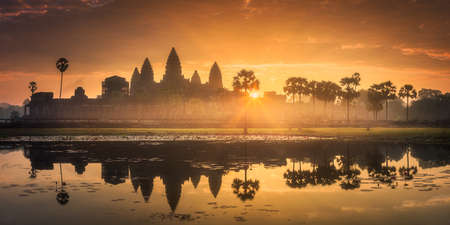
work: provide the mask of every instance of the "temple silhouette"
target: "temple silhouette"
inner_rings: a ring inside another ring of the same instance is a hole
[[[208,119],[213,120],[223,119],[228,120],[236,115],[240,109],[242,94],[223,88],[222,73],[217,62],[214,62],[210,69],[209,78],[206,82],[202,83],[199,73],[196,69],[191,78],[187,78],[183,75],[181,62],[176,50],[172,48],[166,62],[165,70],[161,82],[156,82],[154,78],[154,72],[149,58],[145,58],[140,70],[136,67],[132,73],[130,83],[126,78],[115,75],[106,78],[102,83],[102,93],[96,98],[88,98],[83,87],[77,87],[72,98],[54,98],[53,92],[42,92],[34,93],[31,97],[31,101],[25,106],[24,119],[35,122],[50,121],[72,121],[81,120],[85,121],[108,120],[129,120],[164,120],[177,119],[200,120],[204,121]],[[285,100],[285,95],[278,95],[274,92],[266,92],[264,100],[268,103],[276,102],[280,106],[272,108],[282,112]]]

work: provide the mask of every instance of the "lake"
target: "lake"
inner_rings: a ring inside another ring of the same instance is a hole
[[[224,140],[185,138],[178,140],[147,140],[59,141],[25,140],[0,142],[0,224],[130,224],[334,224],[450,224],[450,151],[447,145],[343,141],[328,139],[228,139]]]

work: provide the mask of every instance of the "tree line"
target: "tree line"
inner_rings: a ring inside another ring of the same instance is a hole
[[[291,77],[286,80],[283,90],[292,104],[302,104],[302,97],[310,97],[313,109],[313,114],[315,114],[316,100],[322,100],[325,112],[328,104],[342,103],[340,105],[345,105],[346,111],[345,119],[350,122],[350,112],[351,106],[354,100],[361,96],[361,92],[365,94],[363,101],[366,109],[374,114],[374,120],[378,120],[378,113],[384,109],[385,111],[385,119],[389,121],[389,107],[391,102],[398,99],[404,100],[406,120],[408,121],[410,117],[410,107],[415,119],[438,120],[446,120],[450,119],[450,93],[443,94],[441,91],[430,89],[421,89],[418,93],[412,84],[404,84],[397,92],[397,88],[390,80],[380,83],[372,84],[368,90],[359,90],[361,76],[359,73],[355,73],[350,76],[341,78],[339,84],[331,81],[322,81],[308,80],[303,77]]]

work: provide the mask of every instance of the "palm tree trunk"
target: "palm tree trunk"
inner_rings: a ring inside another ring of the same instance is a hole
[[[386,122],[388,119],[388,99],[386,99],[386,104],[385,102],[386,108]]]
[[[347,123],[349,123],[349,100],[347,97]]]
[[[245,114],[244,129],[244,133],[245,135],[248,134],[247,124],[248,114],[248,102],[249,98],[248,93],[248,89],[246,88],[244,89],[245,97]]]
[[[313,100],[312,98],[313,102],[313,116],[315,116],[315,96],[314,95],[312,96]]]
[[[63,72],[61,72],[60,86],[60,90],[59,97],[61,100],[62,91],[63,77]]]
[[[248,123],[247,125],[248,115],[248,111],[247,113],[248,109],[246,108],[248,108],[246,104],[245,109],[245,115],[244,130],[244,134],[248,134],[248,128],[247,130]]]
[[[409,112],[409,96],[407,96],[407,100],[406,111],[406,121],[408,121],[408,118],[409,114],[408,116]]]

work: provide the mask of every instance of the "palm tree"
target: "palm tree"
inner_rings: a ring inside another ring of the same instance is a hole
[[[297,77],[296,79],[297,89],[297,93],[299,97],[299,103],[301,103],[301,99],[302,95],[308,95],[309,92],[308,83],[307,79],[302,77]]]
[[[234,90],[239,93],[243,94],[247,102],[249,95],[249,93],[253,91],[259,90],[259,80],[257,80],[255,75],[253,71],[249,70],[249,71],[242,69],[233,79],[233,83],[232,85]],[[247,106],[248,104],[246,102],[245,107],[245,119],[244,134],[248,134],[247,127]]]
[[[409,84],[405,84],[404,86],[400,88],[399,93],[400,94],[398,94],[400,98],[405,98],[405,96],[407,101],[406,104],[406,119],[408,122],[409,112],[409,98],[414,99],[417,97],[417,93],[413,86]]]
[[[385,82],[384,82],[374,86],[380,93],[382,97],[385,102],[386,118],[387,121],[388,119],[388,101],[391,99],[395,99],[396,95],[396,88],[391,81],[387,81]]]
[[[35,81],[32,81],[30,82],[28,87],[31,93],[32,96],[37,89],[38,89],[37,84]]]
[[[340,94],[341,92],[341,87],[337,84],[333,82],[329,81],[321,81],[318,85],[318,89],[317,98],[322,101],[324,102],[324,112],[326,112],[327,105],[329,102],[333,103]]]
[[[377,120],[378,114],[378,112],[382,110],[383,108],[382,103],[381,103],[383,99],[379,92],[372,86],[372,87],[368,89],[367,96],[366,108],[370,111],[373,111],[374,113],[374,119]]]
[[[308,94],[311,94],[313,106],[313,115],[315,112],[315,99],[317,98],[319,87],[319,82],[312,80],[314,81],[310,81],[307,86],[308,88]]]
[[[249,71],[242,69],[233,79],[233,86],[234,90],[244,94],[244,95],[248,96],[250,92],[255,90],[259,90],[259,80],[257,80],[255,75],[253,71],[249,70]]]
[[[67,69],[69,65],[68,62],[69,61],[65,58],[60,58],[56,63],[56,68],[60,71],[61,75],[60,87],[60,91],[59,98],[61,98],[62,90],[63,78],[63,74]]]
[[[355,73],[350,77],[345,77],[340,80],[340,83],[343,88],[342,94],[344,99],[346,100],[347,110],[347,122],[349,122],[350,121],[349,116],[349,112],[350,102],[354,99],[359,96],[359,91],[358,93],[357,88],[360,84],[360,75],[359,73]]]
[[[291,96],[292,100],[292,104],[296,103],[295,102],[295,95],[296,95],[298,91],[297,90],[297,79],[295,77],[291,77],[286,80],[286,85],[287,86],[283,87],[283,91],[285,92],[287,96]]]

